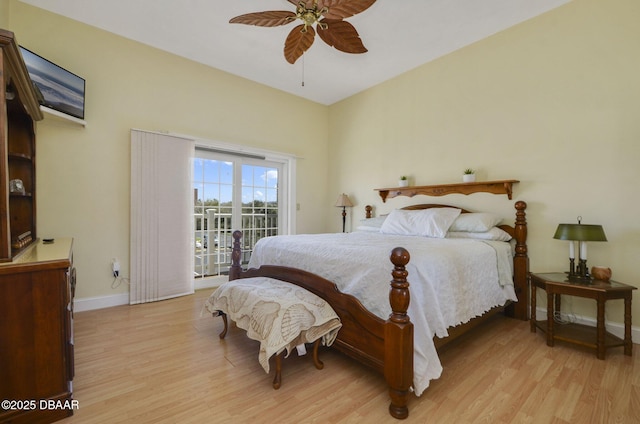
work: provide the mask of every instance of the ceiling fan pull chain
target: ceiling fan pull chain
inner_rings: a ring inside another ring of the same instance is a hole
[[[301,86],[304,87],[305,83],[304,84],[305,72],[305,62],[304,53],[302,56],[302,79]]]

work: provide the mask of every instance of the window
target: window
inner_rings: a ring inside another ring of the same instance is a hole
[[[232,232],[240,229],[243,233],[243,263],[247,263],[255,243],[263,237],[290,233],[291,219],[291,207],[290,178],[293,158],[268,158],[264,155],[230,151],[208,146],[197,146],[193,163],[194,217],[194,266],[196,279],[227,274],[231,264]]]

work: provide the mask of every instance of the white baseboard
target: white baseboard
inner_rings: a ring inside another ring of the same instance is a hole
[[[622,339],[624,338],[624,323],[612,322],[606,321],[605,326],[606,330],[613,335]],[[595,327],[598,324],[595,318],[574,315],[575,323],[580,324],[587,325]],[[632,336],[632,341],[635,343],[640,343],[640,327],[634,327],[633,325],[631,330]],[[536,308],[536,320],[547,320],[547,312],[546,308]]]
[[[79,312],[105,308],[129,304],[129,293],[123,293],[123,294],[86,298],[74,298],[74,312]]]
[[[112,295],[86,298],[74,298],[74,312],[79,312],[106,308],[115,306],[126,305],[130,304],[129,294],[125,293]],[[195,280],[194,287],[195,290],[206,289],[215,289],[228,280],[228,276],[221,276]]]
[[[207,289],[214,289],[218,287],[229,279],[228,276],[217,276],[215,277],[211,277],[196,279],[194,282],[194,290]]]

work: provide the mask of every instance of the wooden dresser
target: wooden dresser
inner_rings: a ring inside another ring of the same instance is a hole
[[[73,408],[77,409],[77,403],[72,401],[72,383],[74,371],[73,318],[73,299],[75,288],[75,270],[73,266],[73,240],[69,238],[60,238],[51,243],[35,242],[11,262],[0,264],[0,401],[5,401],[0,409],[0,423],[49,423],[73,414]]]

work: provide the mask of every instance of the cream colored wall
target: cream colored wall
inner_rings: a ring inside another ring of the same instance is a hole
[[[294,154],[302,158],[297,161],[297,200],[300,206],[297,222],[297,232],[318,232],[323,230],[324,221],[323,208],[329,202],[326,190],[328,108],[204,66],[12,0],[10,26],[24,46],[86,78],[86,128],[49,118],[37,124],[37,230],[40,237],[72,236],[75,240],[75,262],[78,274],[77,298],[82,299],[126,293],[127,287],[111,288],[110,262],[114,256],[121,260],[123,276],[129,274],[130,128],[167,131]],[[312,123],[315,129],[310,132],[306,127]]]
[[[0,28],[8,28],[9,26],[9,0],[0,0]]]
[[[640,3],[636,0],[574,0],[567,5],[430,63],[330,107],[330,193],[346,192],[356,200],[355,218],[362,218],[364,204],[374,204],[378,215],[412,202],[448,202],[478,210],[493,210],[513,219],[513,202],[502,196],[483,194],[389,199],[384,205],[373,189],[396,186],[399,175],[409,174],[414,185],[460,181],[463,168],[477,168],[480,180],[518,179],[513,199],[528,202],[529,248],[531,271],[568,270],[568,244],[552,238],[558,222],[574,222],[579,214],[587,224],[603,224],[609,242],[589,244],[588,265],[610,265],[615,279],[640,287],[640,273],[635,263],[640,257],[639,190],[636,183],[640,178],[640,24]],[[595,307],[590,301],[567,300],[564,305],[579,314],[595,316]],[[622,323],[622,301],[612,301],[607,308],[607,319]],[[640,293],[636,292],[633,313],[634,326],[640,326]],[[334,230],[338,230],[338,218],[332,218]]]

